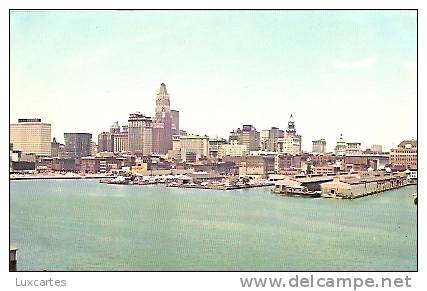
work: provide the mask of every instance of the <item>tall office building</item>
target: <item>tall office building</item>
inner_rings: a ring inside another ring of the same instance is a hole
[[[117,121],[115,122],[114,122],[112,126],[110,128],[110,133],[113,134],[120,133],[120,127],[118,121]]]
[[[238,128],[237,130],[230,132],[229,140],[231,144],[235,144],[236,143],[242,145],[246,145],[248,150],[251,151],[255,151],[259,150],[260,146],[260,134],[253,125],[243,125],[242,129]]]
[[[153,150],[153,139],[152,141],[153,133],[153,125],[152,118],[144,115],[138,112],[136,113],[130,114],[128,121],[127,135],[128,137],[128,151],[133,154],[140,155],[148,155],[152,154]]]
[[[283,150],[283,145],[284,131],[276,127],[273,127],[269,130],[263,130],[261,133],[261,150],[276,152],[282,152]]]
[[[324,139],[319,139],[317,140],[313,140],[312,143],[312,152],[315,153],[325,153],[326,151],[326,140]]]
[[[123,153],[128,151],[128,132],[122,132],[114,134],[113,139],[113,152],[116,153]]]
[[[172,124],[172,131],[173,135],[178,135],[179,133],[179,111],[177,110],[171,110]]]
[[[88,133],[64,133],[65,153],[71,157],[82,157],[91,156],[91,150],[92,134]]]
[[[295,155],[301,154],[302,150],[301,149],[302,139],[301,135],[297,135],[293,116],[291,113],[290,118],[290,120],[289,120],[284,139],[283,148],[283,152],[286,153],[290,154]]]
[[[166,154],[168,150],[172,150],[172,137],[173,133],[172,128],[172,117],[170,107],[170,97],[167,91],[166,86],[163,82],[160,86],[160,89],[156,99],[155,116],[153,124],[153,140],[152,138],[153,146],[153,152],[157,154]]]
[[[113,152],[114,144],[114,134],[110,132],[103,132],[98,135],[98,152]]]
[[[18,119],[18,123],[10,124],[10,141],[13,145],[13,150],[17,150],[21,151],[26,154],[33,154],[39,156],[51,156],[51,124],[47,123],[42,123],[40,119],[35,118],[33,119]]]

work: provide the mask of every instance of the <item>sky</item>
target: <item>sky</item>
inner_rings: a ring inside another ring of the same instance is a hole
[[[16,122],[18,118],[39,118],[52,124],[52,136],[63,142],[63,132],[91,132],[95,141],[99,132],[108,130],[114,120],[125,125],[129,113],[138,111],[149,116],[154,116],[156,95],[162,82],[166,84],[171,100],[171,108],[180,111],[180,128],[192,133],[228,138],[229,132],[245,124],[252,124],[260,131],[273,126],[286,129],[290,114],[293,114],[297,133],[302,135],[303,150],[311,150],[311,140],[325,138],[328,150],[332,151],[341,132],[346,142],[362,142],[362,149],[380,143],[386,150],[397,145],[404,139],[417,138],[417,11],[12,11],[10,23],[10,67],[11,89],[10,122]]]

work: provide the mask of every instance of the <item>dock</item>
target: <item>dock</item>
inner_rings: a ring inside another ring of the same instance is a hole
[[[200,184],[172,184],[172,183],[167,185],[168,187],[185,188],[205,189],[218,190],[235,190],[244,189],[257,188],[269,186],[274,186],[274,183],[270,182],[265,182],[267,183],[253,184],[208,184],[204,185]]]

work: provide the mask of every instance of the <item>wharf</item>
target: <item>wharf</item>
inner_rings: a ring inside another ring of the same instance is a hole
[[[189,184],[176,185],[172,184],[167,185],[168,187],[185,188],[205,189],[218,190],[235,190],[242,189],[257,188],[270,186],[274,186],[274,183],[266,183],[264,184],[243,185],[217,185],[213,184],[209,185]]]

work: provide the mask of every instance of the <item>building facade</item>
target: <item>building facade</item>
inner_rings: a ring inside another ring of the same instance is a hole
[[[317,140],[313,140],[312,143],[312,152],[316,154],[321,154],[326,153],[326,140],[324,139],[319,139]]]
[[[346,155],[360,155],[362,154],[361,143],[359,142],[348,142],[347,145],[346,151]]]
[[[400,143],[398,147],[390,150],[390,162],[392,166],[397,168],[400,167],[402,168],[417,169],[417,141],[413,139],[411,140],[405,140]]]
[[[128,152],[128,132],[122,132],[114,134],[113,139],[113,152],[116,153],[123,153]]]
[[[114,134],[113,134],[110,132],[103,132],[98,135],[98,152],[113,152],[114,148]]]
[[[259,150],[260,146],[260,134],[253,125],[243,125],[241,130],[239,127],[237,130],[230,132],[229,140],[231,144],[232,143],[236,142],[241,145],[246,145],[250,152],[251,151],[255,151]]]
[[[269,130],[265,130],[261,131],[260,143],[261,143],[260,149],[264,151],[279,152],[283,152],[284,140],[284,131],[276,127],[273,127]]]
[[[127,132],[128,140],[128,150],[131,154],[140,155],[149,155],[153,153],[153,122],[151,117],[148,117],[138,112],[129,115]]]
[[[188,159],[186,158],[192,157],[191,160],[194,161],[193,154],[194,154],[195,159],[206,158],[209,154],[209,140],[208,136],[190,135],[186,135],[184,136],[180,136],[180,152],[182,161],[186,162]]]
[[[377,153],[382,153],[383,151],[382,145],[372,145],[370,149],[372,151],[370,152]]]
[[[92,134],[88,133],[64,133],[65,152],[69,156],[73,158],[78,157],[82,157],[91,156],[91,150]]]
[[[223,158],[227,156],[232,157],[240,157],[249,155],[249,151],[247,146],[245,145],[238,144],[235,142],[232,144],[224,144],[220,146],[218,153],[218,158]]]
[[[172,134],[174,135],[179,134],[180,130],[179,123],[179,111],[177,110],[171,110],[172,124]]]
[[[219,153],[221,146],[227,144],[227,140],[223,138],[216,137],[214,138],[209,138],[209,157],[213,159],[215,159],[219,157]]]
[[[47,123],[42,123],[40,119],[35,118],[33,119],[18,119],[18,123],[10,124],[10,141],[13,145],[13,149],[18,150],[26,154],[33,154],[37,156],[51,156],[51,124]]]

